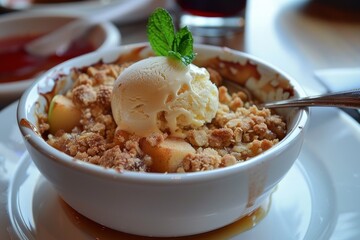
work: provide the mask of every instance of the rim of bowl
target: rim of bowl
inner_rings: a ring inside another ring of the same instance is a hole
[[[269,155],[276,154],[276,152],[282,152],[305,128],[308,122],[309,116],[309,110],[307,107],[298,109],[299,114],[294,126],[281,141],[271,148],[247,161],[230,166],[201,172],[177,173],[145,173],[129,171],[119,171],[74,159],[74,158],[58,150],[47,144],[43,138],[27,127],[20,126],[20,120],[24,118],[28,119],[26,109],[28,99],[31,91],[37,91],[37,84],[45,77],[39,77],[24,93],[20,99],[17,110],[17,117],[18,125],[23,136],[29,144],[53,161],[60,163],[65,166],[84,173],[116,181],[118,180],[130,182],[166,184],[182,182],[183,183],[192,183],[218,179],[247,170],[253,166],[261,163],[267,161]],[[305,91],[301,88],[300,84],[281,70],[274,66],[258,58],[246,53],[224,47],[220,47],[201,44],[195,44],[193,49],[200,49],[214,51],[224,52],[236,55],[234,56],[246,57],[279,73],[287,79],[294,88],[295,92],[301,96],[306,96]],[[111,49],[89,53],[64,62],[47,71],[44,76],[56,70],[67,66],[62,65],[74,65],[74,63],[87,59],[93,58],[94,62],[107,56],[115,53],[119,54],[121,51],[138,47],[148,46],[148,43],[137,43],[120,46]]]
[[[65,18],[69,18],[78,19],[82,17],[73,13],[62,13],[58,12],[54,13],[40,12],[35,12],[29,11],[27,12],[23,12],[13,13],[0,18],[0,24],[19,20],[35,18],[40,17]],[[107,36],[101,46],[94,51],[100,51],[113,46],[120,45],[122,37],[120,31],[113,23],[109,22],[104,22],[94,25],[101,27]],[[35,80],[39,78],[42,74],[29,79],[25,79],[17,81],[11,82],[0,83],[0,95],[4,94],[9,95],[19,95],[27,89],[31,84]]]

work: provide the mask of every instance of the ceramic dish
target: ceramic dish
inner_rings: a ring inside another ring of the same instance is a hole
[[[9,210],[11,214],[11,222],[14,227],[15,234],[24,239],[34,239],[43,240],[51,238],[68,239],[72,238],[79,239],[153,239],[128,234],[110,229],[88,219],[74,210],[60,198],[51,184],[41,174],[33,163],[30,157],[26,155],[18,166],[10,185],[9,198]],[[332,219],[333,212],[325,209],[326,205],[321,205],[311,201],[311,189],[321,189],[314,184],[308,184],[309,178],[305,175],[309,172],[304,169],[304,164],[309,164],[305,162],[297,162],[284,179],[276,188],[269,199],[264,202],[256,212],[223,228],[210,232],[176,239],[227,239],[235,235],[237,239],[249,239],[246,231],[256,226],[257,231],[269,234],[276,224],[284,220],[281,215],[291,216],[291,211],[287,207],[292,206],[297,209],[294,213],[294,218],[290,219],[291,222],[277,226],[277,232],[287,232],[281,237],[276,233],[271,234],[279,239],[291,238],[294,233],[304,237],[309,229],[309,223],[315,220],[311,215],[314,210],[322,211],[325,219]],[[327,188],[322,190],[324,198],[333,198],[333,189]],[[324,182],[328,180],[326,175],[322,174],[317,178]],[[297,182],[297,189],[291,188],[292,182]],[[319,233],[324,228],[320,228],[313,232]],[[301,218],[295,217],[301,211]],[[330,224],[325,220],[323,226]],[[165,240],[169,240],[173,238],[161,238]],[[57,228],[61,224],[63,229]],[[56,218],[50,216],[57,216]]]
[[[224,226],[255,210],[269,197],[274,187],[284,176],[298,156],[304,136],[308,117],[307,109],[289,109],[281,111],[288,124],[288,134],[282,141],[270,149],[248,161],[228,167],[204,172],[177,174],[150,173],[142,174],[126,171],[120,173],[113,169],[107,169],[81,161],[76,161],[67,155],[52,148],[30,126],[37,126],[36,115],[47,109],[46,101],[42,96],[54,83],[58,74],[68,74],[70,69],[89,65],[99,61],[110,62],[125,54],[138,54],[142,58],[151,55],[149,46],[143,43],[124,46],[106,51],[99,51],[70,60],[52,69],[41,77],[25,92],[20,101],[18,109],[18,122],[21,131],[26,140],[25,144],[35,164],[43,175],[50,181],[61,196],[69,205],[87,217],[110,228],[134,234],[149,236],[180,236],[201,233]],[[197,53],[197,65],[209,61],[220,61],[219,67],[223,69],[222,64],[230,64],[233,73],[234,64],[240,69],[246,65],[256,69],[255,77],[246,77],[243,83],[246,87],[264,101],[285,98],[294,95],[298,97],[306,96],[298,84],[279,70],[251,56],[231,49],[202,45],[198,45],[194,48]],[[72,82],[68,79],[60,85],[65,87]],[[66,89],[56,88],[60,93]]]
[[[77,18],[75,15],[62,13],[63,14],[36,13],[28,12],[26,13],[19,13],[6,15],[0,18],[0,39],[5,39],[18,36],[25,36],[29,34],[39,34],[50,31],[72,20]],[[102,23],[93,28],[88,34],[88,41],[93,45],[96,50],[99,50],[119,45],[121,38],[119,30],[111,23]],[[0,105],[4,106],[19,98],[23,92],[33,81],[33,79],[22,79],[24,80],[0,83]]]
[[[207,239],[231,239],[235,240],[252,239],[266,240],[270,237],[281,240],[296,239],[312,240],[317,239],[321,240],[336,239],[360,239],[360,206],[357,201],[360,197],[360,189],[358,188],[360,163],[358,159],[357,149],[360,144],[360,126],[344,113],[335,109],[317,109],[312,114],[312,119],[299,158],[271,195],[271,202],[268,206],[268,211],[256,225],[246,231],[241,228],[248,224],[240,221],[219,230],[198,236],[190,237],[184,239],[198,239],[202,236]],[[52,185],[41,175],[28,156],[20,159],[26,150],[15,120],[17,102],[0,112],[0,133],[0,189],[8,189],[0,198],[0,212],[5,213],[0,215],[0,239],[39,239],[67,239],[75,237],[80,240],[95,239],[145,239],[139,237],[115,231],[104,227],[87,219],[64,203],[58,195]],[[342,124],[341,134],[333,135],[328,129],[333,129]]]

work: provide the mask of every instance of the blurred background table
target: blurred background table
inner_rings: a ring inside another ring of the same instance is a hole
[[[299,80],[310,93],[314,90],[321,92],[325,91],[323,86],[316,80],[313,72],[320,69],[337,68],[355,68],[360,66],[360,8],[358,3],[353,9],[330,4],[337,1],[305,0],[273,0],[269,1],[255,0],[248,0],[246,12],[246,25],[245,30],[226,37],[195,37],[196,42],[230,47],[250,53],[263,59],[282,69]],[[146,41],[146,18],[138,21],[122,24],[117,24],[122,34],[122,44]],[[1,8],[0,12],[4,14],[11,14],[8,9]],[[174,2],[168,1],[167,3],[170,8],[174,7]]]
[[[341,1],[331,0],[327,1],[317,0],[274,0],[270,1],[250,0],[248,6],[246,28],[244,38],[244,50],[269,62],[283,70],[300,82],[309,95],[329,91],[329,85],[325,85],[318,80],[324,80],[327,84],[330,80],[325,78],[336,78],[343,89],[349,89],[351,86],[349,77],[358,79],[356,86],[360,88],[360,2],[349,0]],[[345,110],[359,122],[360,118],[359,112],[354,110]]]
[[[345,7],[343,8],[325,1],[287,0],[275,0],[269,1],[253,0],[249,2],[247,20],[247,26],[245,37],[245,51],[260,57],[280,67],[288,72],[298,79],[298,81],[306,83],[305,87],[309,87],[322,88],[312,79],[314,71],[321,69],[334,68],[354,68],[360,66],[360,7],[350,9]]]

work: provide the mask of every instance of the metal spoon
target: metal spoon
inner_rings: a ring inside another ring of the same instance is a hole
[[[135,10],[145,4],[147,0],[138,0],[136,1],[129,1],[123,4],[119,4],[111,7],[102,9],[96,12],[91,15],[73,21],[67,24],[60,28],[30,42],[31,43],[26,44],[25,49],[29,54],[37,56],[49,56],[55,54],[60,55],[65,52],[73,41],[78,38],[88,30],[92,26],[101,22],[113,20],[122,15]]]
[[[329,93],[320,95],[301,98],[293,99],[289,99],[264,103],[259,105],[259,107],[273,108],[296,107],[315,106],[334,107],[349,108],[360,109],[360,88],[351,90],[333,93]]]

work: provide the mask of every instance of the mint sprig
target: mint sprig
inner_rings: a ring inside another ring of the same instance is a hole
[[[176,58],[182,61],[185,65],[189,65],[193,61],[195,57],[193,50],[193,41],[192,34],[186,26],[182,28],[177,32],[175,30],[171,15],[163,8],[158,8],[153,12],[149,18],[147,26],[147,34],[150,44],[156,55],[164,56],[168,56]]]

